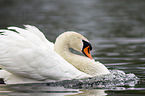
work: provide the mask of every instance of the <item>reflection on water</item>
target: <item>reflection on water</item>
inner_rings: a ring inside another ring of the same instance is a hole
[[[101,94],[105,95],[107,94],[111,96],[115,96],[127,94],[128,95],[144,95],[145,85],[145,74],[144,76],[145,70],[145,51],[144,53],[145,45],[145,13],[144,8],[145,10],[145,0],[94,0],[58,0],[26,0],[0,0],[0,28],[4,28],[11,25],[21,26],[24,24],[29,24],[38,26],[44,33],[49,40],[54,42],[56,37],[61,33],[65,31],[71,30],[76,31],[84,35],[89,39],[93,46],[92,54],[95,60],[98,60],[106,65],[110,69],[121,70],[126,73],[134,73],[141,80],[135,86],[131,87],[125,85],[112,87],[112,89],[86,89],[77,89],[67,88],[56,86],[48,86],[39,84],[31,85],[14,85],[10,86],[6,85],[0,85],[0,94],[7,95],[38,95],[45,95],[43,96],[52,95],[56,95],[60,96],[73,94],[74,95],[78,94],[81,95],[92,95],[97,96],[97,94]]]
[[[32,84],[34,85],[28,84],[30,85],[19,85],[5,86],[2,88],[0,90],[3,90],[0,93],[5,96],[6,95],[14,96],[19,95],[17,96],[22,95],[26,96],[25,95],[41,96],[39,95],[44,96],[65,96],[63,95],[68,96],[68,95],[71,96],[83,96],[92,95],[96,96],[97,95],[105,96],[108,94],[104,92],[106,91],[102,89],[88,89],[90,90],[86,89],[67,89],[63,87],[59,87],[53,86],[53,87],[40,84]],[[11,90],[9,91],[6,90]]]

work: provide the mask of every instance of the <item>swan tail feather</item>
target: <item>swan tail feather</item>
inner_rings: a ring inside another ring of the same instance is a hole
[[[54,44],[46,39],[45,35],[40,31],[37,27],[29,25],[24,25],[25,27],[25,29],[24,29],[17,27],[8,27],[8,28],[7,32],[9,29],[9,34],[10,32],[11,31],[12,33],[11,29],[12,30],[15,30],[16,32],[14,33],[18,32],[16,33],[20,33],[18,34],[25,38],[29,39],[29,40],[38,44],[42,44],[40,43],[44,42],[48,44],[50,48],[53,48]],[[13,33],[15,32],[13,31],[13,32]],[[36,41],[38,42],[35,42]]]
[[[45,41],[46,40],[44,35],[37,27],[29,25],[24,25],[26,30],[27,30],[32,33],[33,33],[39,37],[39,39],[40,37],[42,41]]]
[[[25,27],[25,29],[39,37],[40,39],[49,45],[49,47],[53,49],[54,45],[53,43],[47,40],[45,36],[37,27],[29,25],[24,25]]]

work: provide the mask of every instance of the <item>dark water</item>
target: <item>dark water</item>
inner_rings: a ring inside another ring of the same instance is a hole
[[[48,84],[41,84],[19,85],[0,85],[0,96],[12,95],[17,96],[15,95],[21,96],[19,95],[52,96],[50,95],[57,96],[71,95],[82,96],[96,96],[100,95],[119,96],[125,95],[130,96],[130,95],[137,96],[144,96],[145,94],[145,50],[144,52],[145,46],[145,1],[143,0],[38,0],[0,0],[0,28],[5,28],[12,25],[22,27],[23,24],[28,24],[37,26],[46,36],[49,40],[54,42],[56,37],[60,34],[65,31],[71,30],[76,31],[82,34],[89,39],[92,44],[93,48],[92,54],[95,60],[98,60],[103,63],[111,70],[121,70],[127,74],[132,73],[136,75],[140,80],[136,82],[134,86],[129,86],[125,84],[117,86],[117,85],[110,88],[101,87],[92,87],[88,86],[82,87],[83,86],[76,87],[62,86]]]

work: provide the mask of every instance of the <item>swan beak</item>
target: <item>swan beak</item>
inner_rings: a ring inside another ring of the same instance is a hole
[[[90,53],[90,46],[88,46],[83,49],[83,53],[88,57],[93,60],[93,59]]]

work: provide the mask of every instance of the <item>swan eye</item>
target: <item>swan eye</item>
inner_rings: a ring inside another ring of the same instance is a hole
[[[93,59],[90,53],[90,52],[92,49],[92,47],[90,43],[84,40],[81,41],[83,41],[83,45],[82,52],[83,54],[91,59]]]

